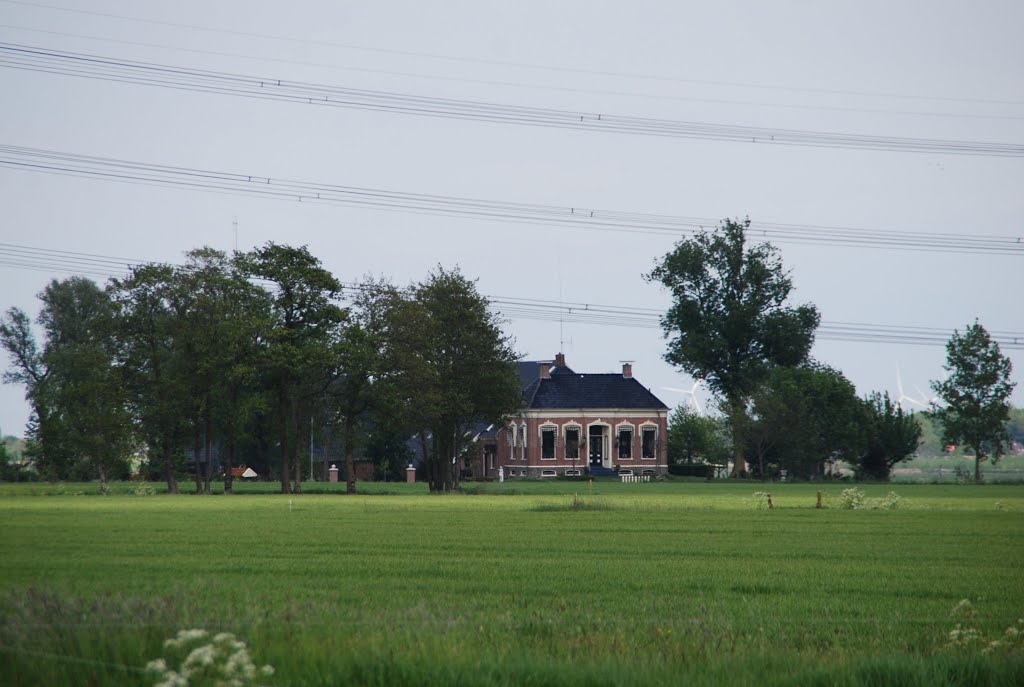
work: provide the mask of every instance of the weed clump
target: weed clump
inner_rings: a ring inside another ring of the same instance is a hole
[[[889,491],[884,497],[878,498],[868,497],[860,488],[849,488],[841,491],[838,501],[838,507],[842,509],[861,510],[892,510],[905,507],[906,501],[895,492]]]
[[[578,494],[574,494],[573,499],[567,503],[547,503],[537,504],[528,510],[536,512],[595,511],[605,511],[614,510],[613,506],[605,501],[593,499],[591,500],[584,500],[580,498]]]
[[[954,626],[946,635],[946,649],[962,651],[978,651],[983,655],[1006,655],[1024,652],[1024,618],[1017,619],[1016,623],[1006,628],[1003,634],[993,639],[987,640],[981,632],[973,626],[977,623],[979,616],[976,610],[968,599],[963,599],[950,611],[950,617],[957,621]]]
[[[165,641],[163,647],[173,655],[186,655],[176,669],[171,667],[166,658],[162,657],[150,661],[146,666],[146,672],[154,675],[157,687],[185,687],[189,685],[223,685],[233,687],[264,686],[262,680],[274,675],[274,668],[268,664],[257,669],[250,656],[246,644],[230,633],[222,632],[211,637],[205,629],[180,630],[176,636]]]

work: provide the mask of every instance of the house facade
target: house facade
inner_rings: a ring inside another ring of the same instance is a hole
[[[668,407],[632,376],[632,364],[623,364],[621,374],[580,374],[567,367],[564,354],[559,353],[553,361],[520,362],[519,370],[523,383],[524,406],[519,413],[509,418],[503,427],[490,427],[477,438],[481,445],[480,472],[483,476],[510,479],[527,477],[534,478],[580,475],[658,475],[667,473],[667,439]]]

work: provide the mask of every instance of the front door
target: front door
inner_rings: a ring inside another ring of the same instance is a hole
[[[589,465],[592,467],[603,467],[604,442],[603,431],[601,427],[591,427],[589,433],[588,447],[589,449]]]

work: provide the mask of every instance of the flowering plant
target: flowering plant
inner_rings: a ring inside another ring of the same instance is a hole
[[[266,684],[258,681],[273,676],[274,670],[269,664],[257,669],[250,656],[245,643],[237,639],[233,634],[225,632],[212,636],[204,629],[180,630],[176,636],[165,641],[164,646],[172,655],[184,657],[175,669],[162,657],[149,662],[146,667],[146,672],[155,675],[154,687],[186,687],[190,685],[212,685],[218,687],[255,687]]]

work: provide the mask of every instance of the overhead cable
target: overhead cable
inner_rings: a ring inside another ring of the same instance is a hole
[[[774,84],[691,78],[586,68],[565,67],[549,64],[529,63],[489,58],[469,57],[349,43],[221,28],[76,8],[71,8],[21,0],[0,0],[4,3],[49,10],[194,31],[290,43],[307,46],[315,46],[462,63],[467,63],[579,75],[586,75],[672,83],[682,83],[800,93],[944,102],[1022,105],[1024,100],[961,97],[950,95],[943,96],[846,89],[802,87]]]
[[[793,129],[744,126],[532,107],[353,88],[267,77],[245,75],[123,59],[9,43],[0,43],[0,67],[133,84],[310,105],[440,118],[584,131],[757,144],[998,157],[1024,157],[1024,144],[868,135]]]
[[[396,191],[166,165],[0,144],[0,168],[123,182],[292,201],[320,203],[419,214],[458,217],[541,226],[660,235],[679,238],[718,224],[718,219],[526,203]],[[1015,256],[1024,254],[1023,237],[902,231],[785,223],[751,222],[750,237],[755,240],[829,246]]]

